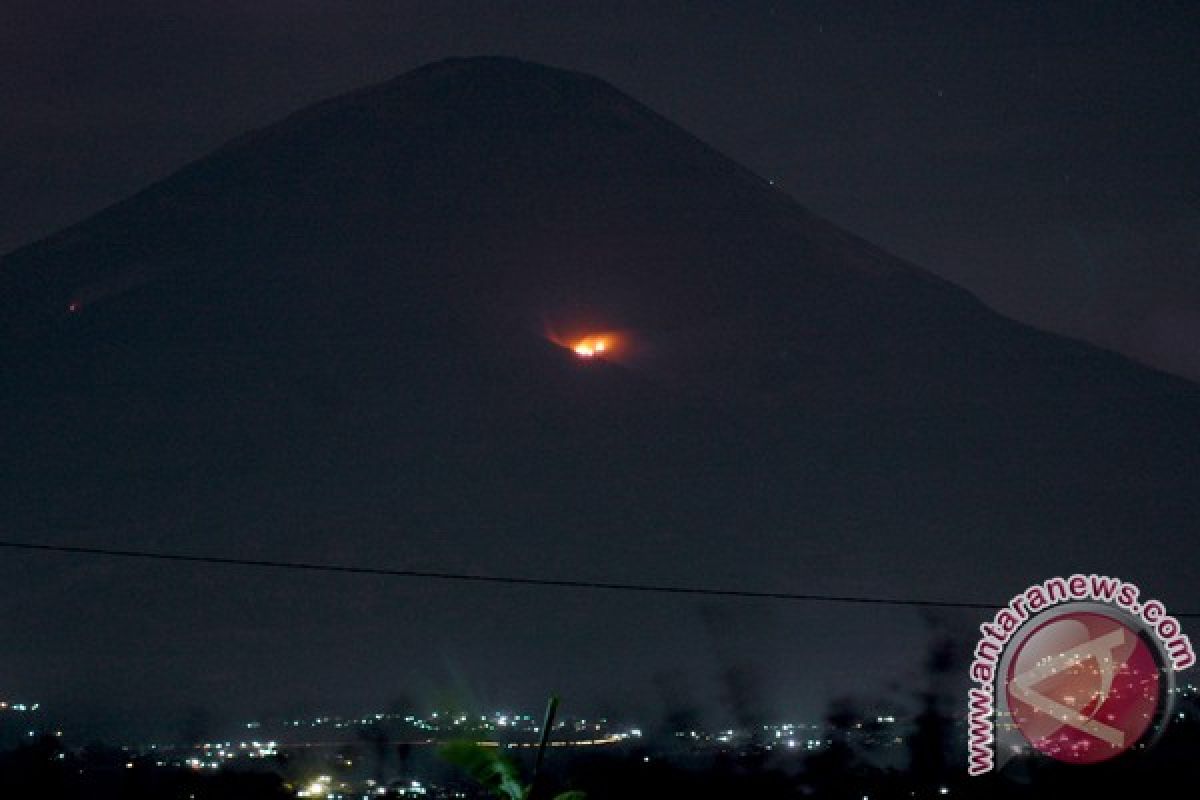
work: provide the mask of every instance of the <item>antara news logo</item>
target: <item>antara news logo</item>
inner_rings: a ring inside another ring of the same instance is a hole
[[[992,771],[1013,758],[1035,752],[1066,763],[1089,764],[1109,760],[1131,750],[1144,748],[1161,734],[1171,713],[1176,674],[1196,663],[1192,645],[1178,622],[1158,600],[1142,600],[1138,586],[1114,577],[1075,574],[1069,577],[1056,577],[1028,587],[985,623],[970,666],[971,687],[968,700],[968,774],[976,776]]]

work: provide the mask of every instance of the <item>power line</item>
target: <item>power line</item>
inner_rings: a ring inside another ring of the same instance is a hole
[[[689,586],[542,578],[440,571],[408,570],[348,565],[198,555],[190,554],[7,541],[0,540],[0,548],[66,554],[87,555],[201,564],[303,571],[512,585],[735,598],[911,607],[994,610],[1004,607],[1007,603],[994,603],[807,593],[796,593]],[[1200,612],[1174,613],[1174,617],[1200,617]]]

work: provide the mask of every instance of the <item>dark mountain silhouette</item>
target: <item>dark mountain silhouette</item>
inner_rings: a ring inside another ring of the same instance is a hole
[[[996,315],[968,293],[841,230],[599,79],[507,59],[449,60],[314,106],[238,139],[136,195],[56,235],[10,254],[0,264],[1,520],[10,538],[170,547],[175,549],[553,576],[999,601],[1048,573],[1095,570],[1141,580],[1176,606],[1199,606],[1190,539],[1200,507],[1200,390],[1087,345],[1036,331]],[[549,613],[541,599],[488,595],[489,608],[536,614],[567,651],[564,674],[607,674],[584,639],[622,642],[630,657],[684,658],[663,639],[674,625],[633,600],[566,594]],[[409,616],[369,597],[339,610],[405,636],[488,636],[505,625]],[[562,344],[587,331],[622,331],[622,346],[609,357],[581,360]],[[167,604],[202,591],[207,577],[144,589]],[[147,634],[171,640],[175,625],[149,621]],[[218,622],[188,615],[189,625],[221,636]],[[871,653],[870,642],[846,643],[848,657]]]

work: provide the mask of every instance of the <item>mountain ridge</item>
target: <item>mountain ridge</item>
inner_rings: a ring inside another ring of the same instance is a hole
[[[874,256],[867,268],[896,270],[902,262],[817,218],[784,194],[769,188],[765,181],[634,101],[627,98],[608,84],[589,76],[544,68],[511,59],[482,58],[478,59],[453,59],[433,64],[379,84],[326,100],[289,115],[279,122],[242,135],[139,192],[58,233],[5,255],[5,275],[11,279],[12,273],[21,271],[21,262],[40,250],[69,249],[97,227],[121,225],[123,215],[138,212],[140,204],[169,204],[172,196],[196,191],[195,184],[204,182],[204,173],[211,170],[214,161],[235,159],[256,146],[293,133],[296,128],[322,124],[332,115],[347,115],[366,98],[371,108],[387,107],[388,101],[409,103],[414,90],[418,97],[433,89],[421,81],[429,77],[456,76],[470,89],[472,76],[516,83],[519,89],[538,87],[550,80],[550,88],[562,90],[558,84],[567,81],[572,90],[582,86],[601,94],[611,107],[635,113],[658,129],[670,129],[675,147],[683,140],[712,164],[744,178],[784,207],[801,212],[810,222],[815,221],[835,236],[853,239]],[[904,267],[932,280],[942,280],[906,263]],[[69,300],[54,310],[59,313],[69,304]],[[336,127],[344,127],[344,120],[338,120]],[[398,93],[402,95],[397,101],[391,96]]]
[[[466,101],[466,122],[479,120],[511,100],[522,109],[543,104],[546,97],[570,97],[565,121],[569,122],[579,113],[594,113],[594,105],[600,102],[614,126],[630,115],[671,140],[673,150],[687,150],[685,164],[694,159],[740,179],[741,191],[756,194],[757,207],[769,208],[776,224],[799,227],[799,238],[819,242],[816,256],[808,260],[819,268],[832,259],[843,268],[881,277],[902,275],[934,285],[964,304],[973,304],[1002,319],[970,292],[894,256],[816,216],[786,194],[598,78],[503,57],[449,58],[373,85],[321,101],[289,115],[277,122],[243,134],[127,199],[38,242],[20,248],[0,259],[0,304],[0,324],[13,332],[52,327],[100,298],[120,294],[171,275],[172,248],[141,242],[103,274],[87,276],[78,270],[97,267],[90,251],[118,250],[125,246],[120,238],[96,236],[95,230],[137,228],[130,220],[151,211],[186,214],[209,193],[232,189],[221,181],[253,182],[246,176],[236,176],[238,162],[255,160],[258,148],[284,145],[310,128],[332,128],[334,133],[352,128],[356,118],[373,116],[387,118],[433,96],[452,113]],[[272,206],[278,199],[268,194],[255,200],[259,209]],[[228,168],[232,160],[232,176],[212,176],[219,166]],[[249,232],[242,233],[241,251],[252,250]],[[479,101],[496,93],[502,87],[501,100]],[[177,250],[203,243],[204,234]],[[297,148],[313,157],[314,146]],[[39,310],[35,320],[29,312],[31,305]],[[262,181],[273,178],[268,167]],[[485,107],[471,109],[472,101]],[[136,244],[139,234],[127,239]]]
[[[860,242],[664,120],[611,110],[639,107],[609,87],[546,68],[490,62],[447,65],[330,101],[242,138],[69,231],[6,256],[0,269],[0,523],[33,540],[503,574],[897,596],[1000,597],[1043,576],[1084,570],[1141,580],[1176,607],[1200,605],[1195,582],[1177,566],[1191,562],[1191,523],[1200,513],[1200,390],[1110,353],[1008,321],[966,292]],[[614,663],[595,641],[617,642],[633,681],[697,650],[680,615],[574,595],[548,605],[530,594],[490,598],[479,615],[423,613],[438,589],[414,589],[407,608],[374,584],[351,591],[269,577],[198,604],[193,595],[234,578],[198,577],[191,583],[137,573],[139,591],[78,634],[81,653],[104,652],[146,608],[170,609],[169,621],[218,638],[251,590],[264,642],[287,653],[295,609],[369,615],[380,645],[340,671],[416,681],[440,669],[437,654],[401,648],[401,640],[495,647],[527,690],[540,692],[544,665],[500,634],[499,618],[538,620],[529,630],[571,644],[565,669],[606,681]],[[75,576],[42,564],[12,577],[8,599],[76,597]],[[163,669],[196,682],[222,665],[173,642],[170,626],[146,622],[165,643]],[[784,638],[769,619],[747,614],[747,658],[777,664]],[[864,634],[825,656],[898,669]],[[622,337],[612,355],[580,359],[569,345],[585,332]],[[325,629],[332,651],[361,653],[361,637],[332,614]],[[37,615],[14,615],[23,636],[38,636]],[[320,668],[300,662],[284,666],[308,681]]]

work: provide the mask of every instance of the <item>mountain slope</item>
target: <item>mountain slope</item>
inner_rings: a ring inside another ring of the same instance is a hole
[[[966,292],[845,233],[600,80],[504,58],[447,61],[315,106],[239,139],[119,204],[0,263],[0,389],[7,412],[0,428],[3,524],[24,537],[525,574],[899,595],[999,598],[1051,572],[1092,569],[1142,579],[1180,604],[1200,605],[1195,585],[1181,570],[1200,495],[1200,396],[1195,387],[1085,345],[1028,329],[994,314]],[[629,651],[653,660],[672,631],[638,622],[643,608],[619,606],[588,635],[630,637]],[[587,331],[622,331],[621,351],[585,362],[561,345]],[[410,636],[451,637],[437,622],[370,609]],[[189,606],[166,576],[145,591],[171,608]],[[222,636],[221,623],[185,609],[186,623]],[[567,618],[545,623],[578,644]],[[513,613],[538,613],[535,599],[520,597]],[[463,630],[487,639],[490,630],[459,618]],[[287,593],[280,579],[263,579],[273,598]],[[564,606],[588,615],[589,600],[577,597]],[[263,618],[287,617],[285,603]]]

